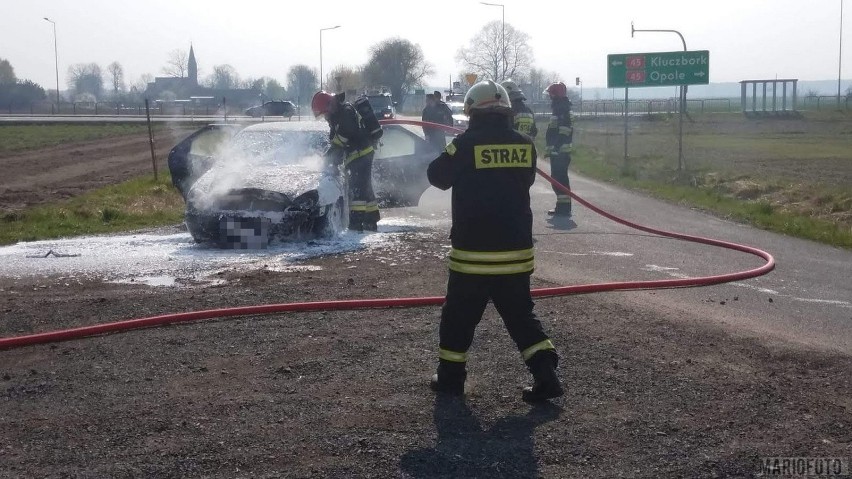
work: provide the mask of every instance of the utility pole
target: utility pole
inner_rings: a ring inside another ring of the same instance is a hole
[[[340,24],[332,27],[322,28],[319,31],[320,39],[319,37],[320,43],[319,42],[320,52],[320,90],[323,90],[323,70],[322,49],[323,51],[322,44],[322,33],[323,31],[336,29],[340,27]]]
[[[481,4],[489,6],[495,6],[500,7],[502,11],[501,32],[501,45],[502,67],[501,71],[499,72],[500,78],[495,78],[495,82],[501,81],[505,79],[505,75],[507,68],[506,52],[505,35],[505,8],[503,4],[480,2]]]
[[[54,39],[55,61],[56,83],[56,91],[57,113],[59,109],[60,97],[59,85],[58,62],[58,48],[56,30],[56,23],[47,17],[43,17],[46,21],[50,22],[53,26]]]

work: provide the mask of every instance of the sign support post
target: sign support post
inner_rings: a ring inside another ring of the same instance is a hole
[[[659,86],[680,86],[679,98],[679,137],[678,170],[683,168],[682,154],[683,116],[686,107],[685,96],[685,86],[693,84],[709,84],[709,51],[685,51],[679,52],[663,52],[616,54],[611,54],[607,56],[608,88],[652,87]],[[627,155],[625,150],[625,159]]]

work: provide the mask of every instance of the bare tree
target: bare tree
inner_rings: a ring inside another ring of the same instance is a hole
[[[344,65],[339,65],[330,71],[326,80],[326,86],[333,85],[333,90],[338,91],[355,91],[363,89],[364,83],[363,83],[361,71],[350,66]]]
[[[166,64],[162,69],[163,73],[171,77],[182,78],[186,76],[188,71],[188,53],[186,50],[176,49],[169,53],[169,58]]]
[[[394,38],[383,41],[371,48],[371,56],[363,70],[363,79],[372,87],[384,86],[389,88],[395,99],[402,105],[405,100],[405,95],[410,89],[422,85],[423,79],[434,72],[433,68],[425,59],[421,47],[404,39]]]
[[[124,71],[122,65],[116,61],[115,61],[108,65],[107,70],[111,83],[113,94],[116,95],[125,89],[124,76]]]
[[[74,91],[77,96],[87,94],[97,99],[101,96],[103,89],[103,74],[100,66],[95,63],[82,64],[82,63],[69,66],[66,79],[68,87]]]
[[[318,88],[318,75],[314,70],[306,65],[294,65],[289,70],[287,76],[287,89],[290,93],[290,96],[295,98],[299,105],[307,105]]]
[[[533,54],[529,42],[529,35],[515,28],[509,24],[505,24],[505,33],[501,21],[494,21],[485,25],[471,41],[468,47],[461,48],[456,55],[456,59],[463,64],[466,71],[477,74],[482,79],[490,79],[496,81],[501,81],[508,79],[524,78],[528,75],[533,63]]]
[[[240,79],[238,74],[232,65],[225,64],[223,65],[217,65],[213,67],[213,74],[210,75],[207,82],[209,87],[216,89],[236,89],[240,84]]]
[[[153,75],[147,73],[141,75],[137,80],[132,83],[129,89],[129,98],[133,101],[139,101],[143,99],[147,90],[148,84],[154,81]]]
[[[262,92],[265,90],[267,79],[266,77],[255,78],[253,77],[248,77],[248,78],[241,80],[239,84],[239,88],[260,91],[258,92]]]
[[[530,70],[529,75],[530,92],[526,93],[526,96],[533,101],[544,99],[543,91],[552,83],[562,81],[560,75],[555,72],[549,72],[542,69],[536,69],[534,68]]]

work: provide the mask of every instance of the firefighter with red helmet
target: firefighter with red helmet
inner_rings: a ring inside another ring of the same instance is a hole
[[[334,94],[319,90],[313,97],[311,103],[312,111],[316,117],[324,116],[330,127],[330,147],[325,155],[327,163],[336,166],[342,162],[349,175],[350,202],[349,221],[349,229],[356,231],[376,231],[380,215],[372,182],[372,169],[374,154],[373,142],[369,132],[363,125],[355,108],[348,102],[344,101],[345,93]]]
[[[572,104],[568,97],[566,85],[562,82],[556,82],[548,86],[544,93],[548,95],[551,101],[552,116],[545,135],[547,151],[545,155],[549,158],[551,165],[551,176],[557,181],[566,187],[570,188],[570,182],[568,174],[568,169],[571,159],[573,132],[571,109]],[[555,209],[548,211],[548,214],[560,216],[572,216],[571,197],[554,186],[553,189],[557,197]]]
[[[538,131],[535,122],[534,112],[525,104],[526,98],[514,80],[504,80],[501,84],[508,92],[514,114],[513,121],[513,128],[521,132],[527,134],[533,138],[537,136]]]
[[[534,402],[561,396],[564,392],[556,373],[558,358],[555,348],[533,311],[534,304],[530,292],[530,276],[535,266],[529,189],[535,181],[537,153],[532,138],[513,129],[507,120],[512,114],[508,93],[502,86],[489,80],[473,85],[465,96],[464,108],[470,119],[468,129],[453,139],[440,156],[430,163],[427,172],[430,183],[443,191],[452,188],[452,219],[448,285],[439,328],[439,365],[431,383],[432,390],[462,396],[466,377],[466,364],[474,333],[488,302],[492,301],[534,378],[534,384],[524,389],[522,396],[525,401]]]

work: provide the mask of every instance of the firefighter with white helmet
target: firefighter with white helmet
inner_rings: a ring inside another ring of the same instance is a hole
[[[314,94],[311,104],[313,113],[317,117],[323,116],[328,122],[330,127],[330,147],[325,156],[328,163],[336,166],[342,162],[349,175],[349,187],[351,196],[349,218],[349,229],[356,231],[377,231],[377,224],[381,216],[372,183],[372,169],[374,154],[373,142],[370,131],[362,124],[361,117],[351,103],[344,101],[345,93],[332,94],[322,90]]]
[[[568,174],[568,169],[571,159],[573,132],[571,109],[571,102],[567,94],[567,86],[562,82],[556,82],[549,85],[543,93],[548,95],[551,101],[552,116],[545,135],[547,151],[545,156],[549,158],[551,165],[551,176],[558,182],[566,187],[570,188],[570,182]],[[551,215],[570,217],[572,213],[571,196],[553,186],[557,198],[555,208],[547,212]]]
[[[449,275],[446,298],[442,310],[439,334],[439,365],[431,383],[432,390],[462,396],[466,377],[466,364],[475,329],[489,300],[493,301],[521,355],[533,375],[534,384],[524,389],[522,399],[533,402],[562,396],[563,390],[556,373],[558,358],[555,348],[533,311],[534,304],[530,292],[530,276],[535,266],[529,189],[535,181],[537,152],[531,138],[513,129],[507,120],[513,113],[507,91],[494,81],[483,81],[471,87],[464,100],[464,111],[471,118],[468,129],[454,138],[441,155],[429,165],[427,172],[430,183],[443,190],[452,188],[452,224],[450,236]]]
[[[535,122],[534,112],[524,103],[526,98],[514,80],[505,80],[500,84],[507,90],[511,103],[512,109],[514,113],[513,124],[513,128],[534,138],[536,137],[538,131]]]

